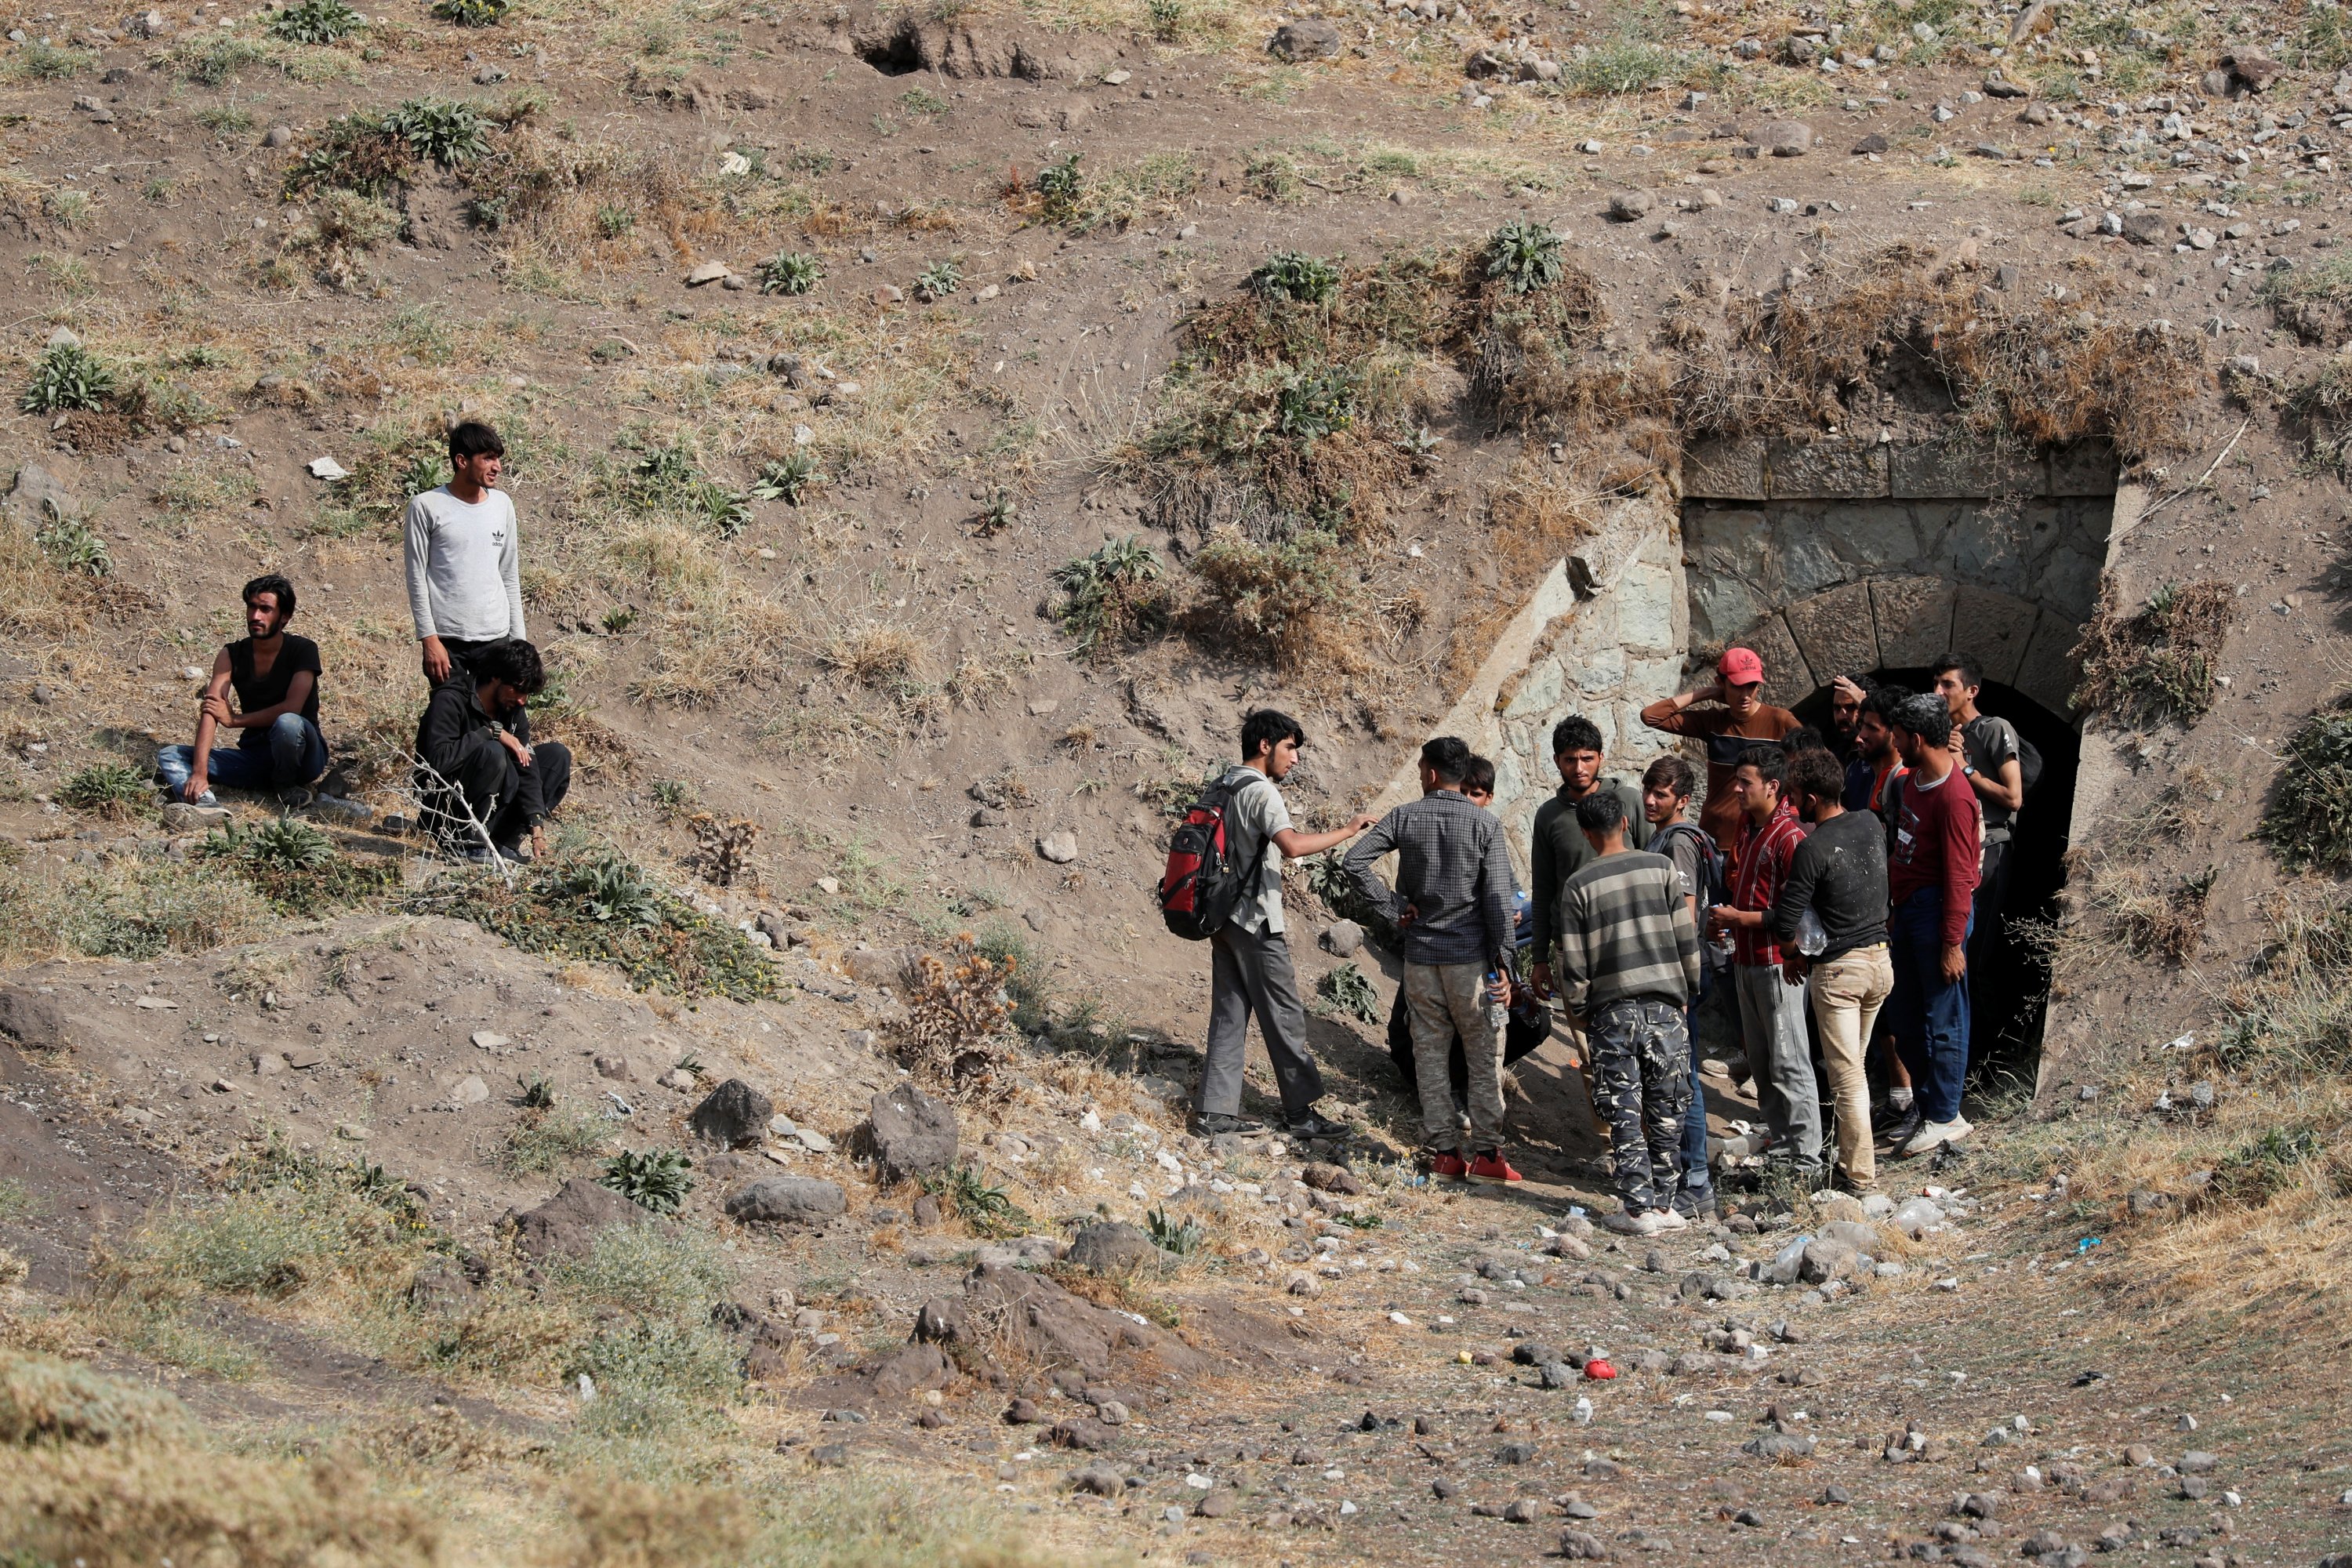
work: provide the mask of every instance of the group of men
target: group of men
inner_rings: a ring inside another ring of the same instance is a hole
[[[1273,1062],[1287,1131],[1302,1137],[1346,1135],[1315,1109],[1324,1087],[1309,1050],[1283,920],[1281,863],[1354,840],[1342,863],[1355,891],[1395,930],[1426,1167],[1436,1179],[1517,1184],[1506,1150],[1501,1072],[1513,1009],[1556,1002],[1593,1112],[1606,1131],[1622,1210],[1605,1222],[1626,1234],[1654,1235],[1713,1213],[1705,1102],[1694,1047],[1703,1004],[1721,991],[1736,1021],[1767,1132],[1766,1173],[1801,1185],[1875,1190],[1875,1144],[1915,1157],[1968,1136],[1960,1099],[1969,1056],[1969,942],[1997,910],[2008,836],[2024,795],[2023,749],[2012,726],[1978,711],[1978,663],[1962,653],[1937,661],[1935,692],[1915,693],[1841,678],[1830,693],[1834,743],[1762,698],[1765,668],[1754,650],[1734,647],[1718,660],[1716,682],[1645,708],[1645,725],[1705,745],[1705,783],[1681,755],[1656,757],[1637,787],[1604,777],[1604,738],[1587,719],[1564,719],[1551,735],[1560,787],[1535,814],[1528,850],[1533,962],[1519,973],[1516,877],[1492,800],[1494,765],[1449,735],[1421,748],[1419,798],[1320,834],[1295,828],[1279,791],[1307,738],[1295,719],[1266,710],[1245,716],[1240,763],[1223,776],[1236,853],[1252,879],[1241,913],[1213,936],[1213,1007],[1195,1121],[1204,1133],[1249,1130],[1240,1102],[1247,1021],[1255,1013]],[[1888,1114],[1874,1122],[1868,1073],[1874,1041],[1888,1081]],[[1375,868],[1394,854],[1393,884]],[[1835,1158],[1824,1136],[1824,1085]]]
[[[543,824],[569,791],[572,757],[561,742],[531,741],[528,703],[547,683],[541,655],[525,635],[515,508],[499,484],[506,451],[495,429],[466,421],[449,430],[449,483],[411,499],[404,520],[406,588],[425,676],[431,689],[415,739],[415,780],[425,826],[455,853],[471,860],[527,859],[544,851]],[[290,809],[309,805],[331,760],[319,717],[323,667],[317,642],[289,631],[299,596],[288,577],[273,573],[249,580],[242,591],[247,636],[220,649],[203,694],[193,744],[160,747],[156,769],[167,799],[215,806],[214,785],[275,795]]]

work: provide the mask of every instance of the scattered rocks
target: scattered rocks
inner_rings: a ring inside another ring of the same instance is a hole
[[[1097,1275],[1122,1275],[1144,1268],[1158,1268],[1166,1257],[1142,1228],[1123,1222],[1098,1221],[1083,1227],[1072,1240],[1065,1260]]]
[[[1074,832],[1064,830],[1039,837],[1035,843],[1036,853],[1046,861],[1055,864],[1067,864],[1076,860],[1078,853],[1078,843]]]
[[[29,1050],[61,1051],[68,1047],[68,1025],[63,1011],[53,999],[20,985],[0,985],[0,1033]]]
[[[731,275],[731,268],[724,261],[709,260],[697,266],[688,272],[683,280],[687,287],[700,287],[713,283],[722,282]]]
[[[769,1097],[741,1079],[730,1078],[711,1091],[688,1117],[688,1123],[697,1138],[730,1148],[763,1142],[774,1110]]]
[[[1345,958],[1354,957],[1363,950],[1366,937],[1363,927],[1354,921],[1341,920],[1326,928],[1320,939],[1320,945],[1334,955]]]
[[[1631,223],[1646,216],[1654,208],[1655,197],[1649,191],[1634,190],[1613,193],[1610,198],[1609,216],[1614,221]]]
[[[1783,119],[1770,121],[1748,130],[1742,134],[1757,154],[1783,158],[1801,157],[1811,150],[1815,137],[1812,127],[1803,121]]]
[[[952,1103],[929,1095],[908,1082],[874,1095],[868,1105],[868,1132],[875,1153],[889,1181],[908,1181],[949,1169],[958,1157],[960,1134],[956,1110]]]
[[[814,1178],[779,1176],[751,1182],[728,1195],[723,1205],[728,1215],[745,1222],[802,1224],[817,1223],[845,1212],[845,1196],[839,1184]]]
[[[1309,1162],[1303,1166],[1299,1180],[1309,1188],[1315,1191],[1360,1196],[1366,1190],[1363,1183],[1354,1173],[1342,1166],[1320,1162]]]

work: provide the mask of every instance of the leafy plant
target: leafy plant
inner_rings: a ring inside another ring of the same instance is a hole
[[[1153,36],[1160,41],[1171,43],[1178,41],[1181,34],[1184,19],[1184,13],[1181,0],[1149,0],[1148,17]]]
[[[1066,595],[1058,616],[1065,631],[1075,639],[1077,651],[1087,654],[1107,644],[1122,641],[1166,623],[1169,597],[1161,580],[1162,566],[1157,552],[1133,534],[1106,542],[1091,554],[1067,563],[1055,573],[1053,581]]]
[[[553,1109],[557,1100],[552,1085],[543,1073],[533,1073],[526,1079],[521,1080],[518,1103],[526,1110],[548,1110]]]
[[[2342,699],[2306,718],[2287,742],[2284,759],[2257,833],[2292,869],[2313,868],[2339,875],[2352,867],[2352,700]]]
[[[384,115],[382,129],[404,142],[414,156],[451,169],[478,160],[488,154],[488,120],[475,105],[428,97],[404,101]]]
[[[6,75],[36,80],[65,79],[79,75],[90,65],[93,57],[82,52],[35,41],[16,49],[6,60]]]
[[[795,451],[762,465],[748,493],[758,499],[782,501],[797,506],[807,494],[818,478],[814,459],[804,452]]]
[[[55,792],[59,804],[117,821],[146,814],[152,809],[154,791],[143,771],[124,763],[94,763],[69,775]]]
[[[279,817],[248,829],[234,825],[209,832],[194,851],[198,859],[223,865],[270,900],[282,912],[313,913],[320,906],[348,903],[383,890],[398,879],[396,868],[382,861],[358,862],[338,854],[331,838],[318,828],[293,817]]]
[[[761,293],[798,296],[807,294],[825,274],[818,257],[804,252],[784,251],[769,258],[759,264],[756,270]]]
[[[46,348],[19,402],[22,412],[40,414],[99,410],[116,387],[115,376],[94,354],[79,343],[60,342]]]
[[[983,1172],[974,1165],[959,1163],[941,1172],[919,1178],[925,1192],[947,1200],[961,1218],[977,1224],[1008,1218],[1021,1213],[1003,1187],[989,1184]]]
[[[2163,584],[2137,614],[2126,615],[2103,606],[2086,626],[2076,651],[2084,675],[2070,701],[2080,715],[2105,714],[2132,724],[2151,724],[2169,720],[2191,724],[2210,709],[2214,697],[2214,666],[2236,614],[2237,597],[2233,584],[2211,583]]]
[[[281,817],[244,833],[239,840],[243,858],[257,867],[291,871],[311,871],[333,860],[336,852],[329,837],[313,826],[290,817]]]
[[[631,1152],[625,1151],[610,1159],[597,1182],[653,1213],[667,1215],[677,1213],[695,1184],[689,1173],[691,1161],[677,1149],[662,1149]]]
[[[936,300],[956,293],[963,277],[960,265],[951,259],[943,259],[934,263],[917,277],[917,287],[919,296],[928,299]]]
[[[1180,1256],[1188,1256],[1199,1249],[1207,1240],[1206,1229],[1196,1217],[1187,1215],[1180,1218],[1169,1214],[1163,1205],[1152,1209],[1147,1215],[1147,1229],[1154,1244],[1162,1250]]]
[[[535,1174],[562,1170],[572,1160],[595,1154],[604,1147],[613,1123],[597,1110],[552,1099],[545,1108],[537,1107],[530,1099],[530,1086],[525,1086],[524,1113],[507,1132],[500,1159],[509,1170],[519,1174]]]
[[[1041,167],[1034,183],[1045,216],[1051,221],[1061,222],[1076,216],[1079,211],[1083,184],[1080,164],[1082,154],[1073,151],[1059,162]]]
[[[365,25],[361,14],[342,0],[297,0],[270,15],[267,27],[272,36],[287,42],[313,45],[329,44],[361,29]]]
[[[1362,374],[1352,366],[1327,365],[1313,369],[1291,372],[1285,376],[1276,403],[1276,427],[1282,433],[1309,443],[1348,429],[1356,422],[1360,410],[1363,384]]]
[[[1008,490],[998,489],[974,522],[974,531],[980,537],[993,538],[1013,526],[1018,516],[1018,507]]]
[[[2298,1180],[2306,1165],[2325,1156],[2327,1147],[2317,1131],[2311,1128],[2270,1127],[2255,1138],[2230,1152],[2215,1165],[2213,1184],[2219,1195],[2257,1207]]]
[[[1378,995],[1370,980],[1353,963],[1348,963],[1326,973],[1318,983],[1318,995],[1328,1010],[1366,1024],[1379,1023],[1381,1016]]]
[[[629,500],[641,510],[672,510],[698,514],[726,538],[735,537],[751,519],[747,496],[708,479],[699,469],[690,450],[682,444],[646,451],[629,471],[626,487]]]
[[[37,531],[36,542],[46,558],[60,571],[92,579],[103,579],[112,574],[113,567],[110,552],[102,536],[79,517],[57,516],[43,522]]]
[[[1486,277],[1500,280],[1512,293],[1526,294],[1558,283],[1564,274],[1562,237],[1546,225],[1528,220],[1516,220],[1501,226],[1490,237],[1482,253]]]
[[[1281,252],[1252,271],[1245,285],[1261,295],[1308,304],[1328,304],[1337,296],[1341,276],[1338,264],[1301,252]]]
[[[436,0],[431,11],[436,17],[459,26],[476,28],[497,26],[510,10],[510,0]]]
[[[594,222],[600,235],[607,240],[618,239],[633,230],[637,220],[635,211],[624,205],[610,202],[598,205],[594,214]]]
[[[549,889],[553,895],[572,901],[584,918],[599,924],[616,924],[649,927],[657,923],[662,916],[656,890],[643,868],[616,855],[606,854],[578,860],[567,866]]]

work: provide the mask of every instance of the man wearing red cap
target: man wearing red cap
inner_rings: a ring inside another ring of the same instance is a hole
[[[1732,790],[1733,774],[1748,747],[1759,743],[1777,744],[1800,723],[1791,710],[1762,702],[1764,667],[1757,652],[1737,645],[1726,650],[1718,661],[1717,684],[1655,702],[1643,709],[1640,717],[1646,727],[1670,734],[1704,738],[1707,750],[1707,785],[1699,821],[1728,858],[1737,858],[1743,811]]]

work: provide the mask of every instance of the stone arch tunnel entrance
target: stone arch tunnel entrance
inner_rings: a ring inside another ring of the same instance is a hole
[[[1964,652],[1984,668],[1980,709],[2011,721],[2042,755],[2042,768],[2016,821],[1999,926],[1974,944],[1972,1066],[1979,1081],[2034,1077],[2049,984],[2048,965],[2034,929],[2053,921],[2063,884],[2080,745],[2068,699],[2080,675],[2072,652],[2094,608],[2114,526],[2116,460],[2103,445],[2017,459],[1948,442],[1919,447],[1764,444],[1702,455],[1687,468],[1682,521],[1694,662],[1737,640],[1764,656],[1770,696],[1826,732],[1829,680],[1839,674],[1927,690],[1942,654]]]

